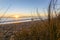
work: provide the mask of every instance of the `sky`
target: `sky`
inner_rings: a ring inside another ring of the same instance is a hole
[[[50,0],[0,0],[0,15],[3,15],[5,11],[7,11],[6,14],[5,15],[7,16],[14,15],[27,16],[31,15],[32,12],[33,14],[33,16],[35,12],[36,14],[36,8],[40,9],[39,10],[39,12],[43,13],[43,9],[47,9],[49,4]],[[8,9],[9,10],[7,10],[7,9]]]

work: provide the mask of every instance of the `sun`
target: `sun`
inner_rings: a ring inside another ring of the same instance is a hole
[[[17,15],[13,16],[16,18],[19,18],[19,16]]]

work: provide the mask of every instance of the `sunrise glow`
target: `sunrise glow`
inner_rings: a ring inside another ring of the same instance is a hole
[[[16,15],[13,17],[18,18],[19,18],[19,15]]]

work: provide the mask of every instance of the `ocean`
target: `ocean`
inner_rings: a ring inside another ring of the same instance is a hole
[[[14,23],[25,22],[32,21],[32,18],[30,17],[28,18],[0,18],[0,24],[9,24]],[[37,17],[33,18],[34,21],[39,20],[41,20]],[[42,18],[45,19],[47,18]]]

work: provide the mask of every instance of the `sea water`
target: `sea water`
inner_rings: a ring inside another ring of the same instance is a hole
[[[34,18],[28,17],[30,18],[0,18],[0,24],[9,24],[14,23],[25,22],[32,21],[32,19],[34,19],[34,21],[39,20],[41,20],[37,17]],[[47,18],[42,18],[45,19]]]

